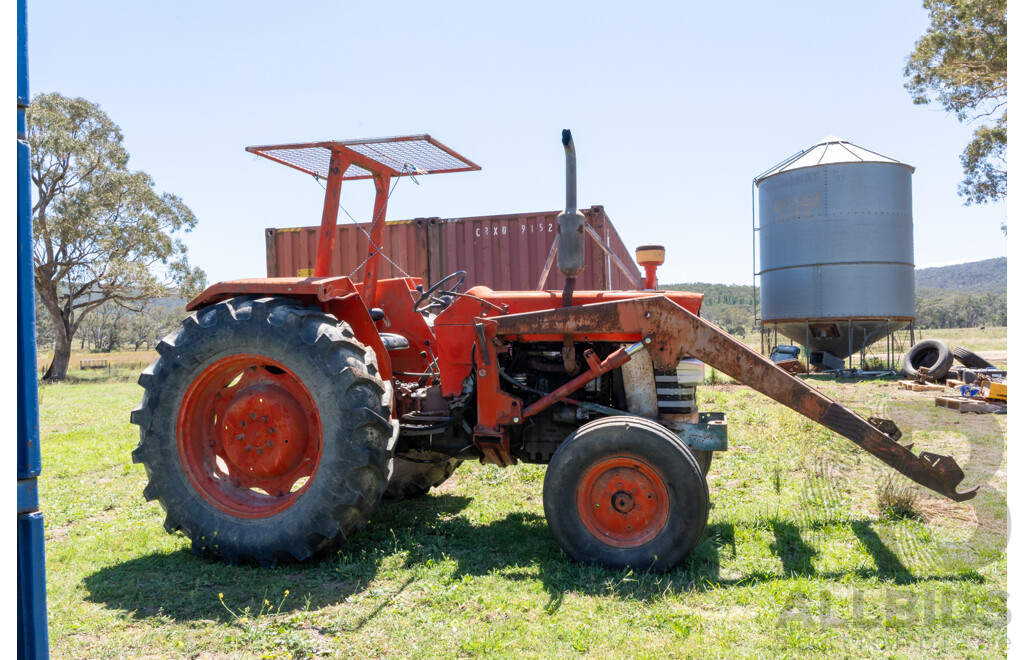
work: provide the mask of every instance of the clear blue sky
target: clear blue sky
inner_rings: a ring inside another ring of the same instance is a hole
[[[206,270],[211,281],[266,275],[264,228],[318,224],[323,192],[313,178],[245,153],[245,145],[429,133],[483,166],[482,172],[401,180],[390,202],[389,218],[452,217],[558,209],[565,201],[560,129],[572,128],[579,153],[579,205],[604,204],[628,247],[663,242],[669,250],[660,281],[750,282],[752,177],[830,133],[914,166],[915,261],[919,267],[1006,256],[1005,204],[964,207],[955,190],[961,177],[958,156],[974,131],[934,105],[915,106],[903,86],[903,61],[927,26],[927,15],[917,2],[655,3],[488,3],[77,2],[29,0],[30,78],[32,93],[56,92],[97,102],[122,129],[133,167],[152,174],[159,190],[178,193],[200,218],[197,230],[187,236],[192,261]],[[358,182],[344,186],[341,203],[361,221],[370,218],[373,187]]]

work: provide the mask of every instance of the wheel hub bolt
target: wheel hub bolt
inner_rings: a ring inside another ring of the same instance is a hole
[[[615,510],[621,513],[627,513],[634,507],[635,503],[631,494],[623,491],[617,491],[612,497],[612,505]]]

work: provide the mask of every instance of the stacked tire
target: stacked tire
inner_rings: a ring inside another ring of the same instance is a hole
[[[940,340],[924,340],[914,345],[905,355],[902,366],[903,373],[909,378],[915,379],[921,376],[920,369],[926,366],[928,377],[937,380],[943,379],[949,372],[953,364],[954,359],[965,366],[974,369],[995,368],[992,364],[975,353],[963,347],[955,347],[951,349],[946,343]]]
[[[905,354],[902,366],[902,371],[908,378],[917,379],[923,375],[918,371],[923,367],[927,368],[928,377],[937,380],[944,378],[953,364],[953,354],[945,343],[940,340],[924,340],[916,344]]]
[[[954,347],[952,352],[957,361],[967,367],[974,369],[978,369],[995,368],[992,364],[975,353],[963,347]]]

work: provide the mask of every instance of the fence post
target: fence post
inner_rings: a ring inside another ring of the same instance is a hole
[[[41,456],[39,444],[38,385],[36,350],[30,177],[26,116],[29,101],[27,47],[27,0],[18,0],[17,5],[17,238],[17,505],[17,638],[18,658],[27,660],[48,657],[48,647],[43,517],[39,510],[37,478],[41,471]]]

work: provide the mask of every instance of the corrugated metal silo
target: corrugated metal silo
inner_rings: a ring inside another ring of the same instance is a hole
[[[911,174],[915,168],[831,135],[754,179],[758,192],[762,324],[808,347],[808,351],[829,353],[836,358],[843,359],[912,322],[915,312]]]

